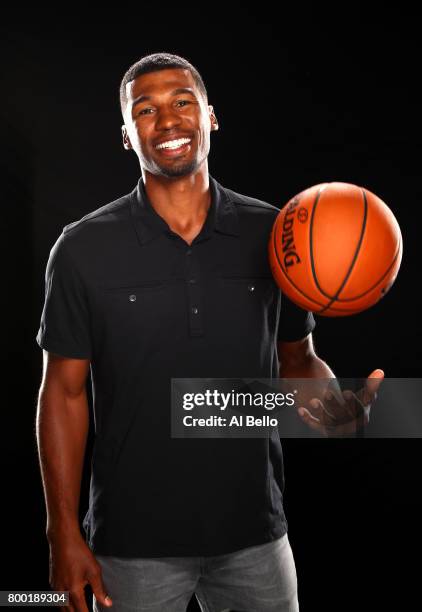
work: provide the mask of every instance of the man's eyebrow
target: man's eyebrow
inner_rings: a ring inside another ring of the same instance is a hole
[[[195,97],[196,97],[194,91],[190,88],[178,88],[174,90],[173,90],[170,95],[174,96],[182,93],[186,93],[190,94]],[[144,101],[152,99],[151,98],[151,96],[146,95],[142,95],[140,96],[139,96],[134,100],[132,104],[132,108],[137,104]]]

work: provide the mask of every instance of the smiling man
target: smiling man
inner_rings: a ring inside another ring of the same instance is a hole
[[[265,612],[298,610],[296,571],[283,508],[284,473],[280,437],[240,439],[175,439],[170,434],[170,378],[333,377],[331,369],[315,354],[312,343],[313,315],[287,301],[273,281],[267,257],[267,242],[278,208],[224,187],[207,171],[211,132],[218,130],[218,121],[199,72],[184,58],[161,52],[139,59],[124,75],[120,89],[123,147],[136,153],[142,173],[133,191],[65,226],[50,253],[46,271],[46,296],[37,341],[44,350],[44,373],[39,395],[37,436],[47,509],[47,532],[50,548],[50,582],[55,589],[70,590],[71,610],[87,610],[83,587],[92,585],[95,609],[182,612],[194,592],[203,611],[246,610]],[[77,517],[89,414],[85,385],[91,371],[95,428],[89,508],[84,521],[85,539]]]

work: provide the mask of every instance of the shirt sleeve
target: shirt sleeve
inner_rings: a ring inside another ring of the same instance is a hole
[[[294,342],[302,339],[312,332],[316,325],[314,317],[311,311],[304,310],[291,301],[285,294],[281,292],[281,306],[277,339],[279,341]]]
[[[39,328],[36,339],[39,346],[48,351],[65,357],[85,359],[91,358],[92,352],[92,346],[90,328],[90,316],[86,292],[82,280],[71,259],[65,243],[65,235],[63,231],[50,251],[45,274],[45,299]]]

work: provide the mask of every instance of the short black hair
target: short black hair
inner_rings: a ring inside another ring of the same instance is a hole
[[[191,72],[193,79],[208,105],[208,94],[203,80],[197,69],[186,59],[180,56],[173,54],[164,52],[160,52],[143,56],[128,68],[121,81],[120,86],[120,106],[123,117],[127,105],[126,84],[143,74],[166,69],[175,68],[187,69]]]

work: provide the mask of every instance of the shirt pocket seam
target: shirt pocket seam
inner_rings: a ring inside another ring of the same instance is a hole
[[[120,286],[101,286],[100,290],[107,294],[113,294],[128,293],[132,291],[149,291],[166,287],[172,286],[174,284],[169,282],[161,281],[151,281],[147,282],[128,285]]]

